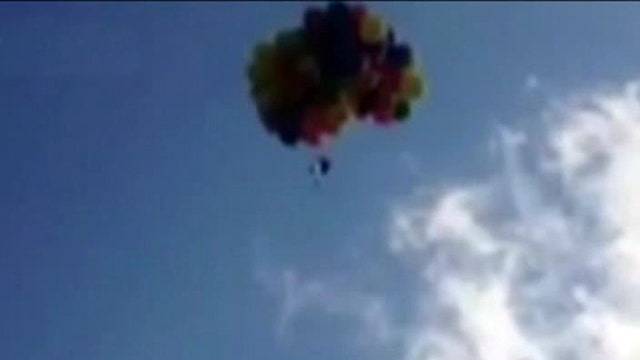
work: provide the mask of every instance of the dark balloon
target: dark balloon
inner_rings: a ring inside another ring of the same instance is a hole
[[[399,44],[389,48],[387,53],[386,60],[389,65],[396,69],[401,69],[411,65],[412,60],[412,56],[411,49],[405,44]]]
[[[291,30],[283,31],[277,34],[275,42],[277,46],[281,48],[283,51],[287,51],[293,53],[303,53],[307,44],[306,35],[302,29],[295,29]]]
[[[346,29],[342,26],[347,26],[350,24],[351,20],[349,9],[345,3],[337,1],[333,1],[328,5],[327,14],[330,23],[338,28],[342,27],[342,29]]]
[[[305,11],[303,23],[304,23],[304,29],[307,33],[307,35],[311,35],[319,29],[323,27],[325,22],[325,14],[322,9],[316,8],[310,8]]]
[[[319,57],[326,51],[329,44],[329,35],[327,27],[327,21],[326,14],[321,9],[311,8],[305,13],[304,22],[304,32],[307,38],[312,53],[317,57]]]
[[[280,139],[283,144],[289,147],[294,147],[296,146],[299,139],[299,138],[298,134],[290,129],[282,129],[278,134]]]
[[[411,110],[410,108],[410,104],[406,101],[400,101],[396,106],[394,112],[394,118],[395,118],[402,121],[407,119],[409,115]]]

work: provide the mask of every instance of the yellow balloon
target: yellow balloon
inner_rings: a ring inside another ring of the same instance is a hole
[[[414,69],[406,71],[403,74],[400,86],[400,92],[403,97],[410,99],[415,99],[419,98],[424,95],[425,89],[423,79],[419,72]]]
[[[363,42],[367,44],[371,44],[378,43],[386,39],[387,31],[387,27],[383,20],[380,17],[373,14],[369,14],[363,18],[359,30],[359,35]]]

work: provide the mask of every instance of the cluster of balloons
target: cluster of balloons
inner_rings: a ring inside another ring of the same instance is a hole
[[[305,10],[303,26],[278,32],[273,41],[260,43],[254,48],[253,57],[248,67],[248,74],[251,84],[251,92],[263,124],[269,132],[277,134],[284,145],[293,146],[301,142],[311,146],[319,146],[340,133],[350,119],[371,120],[384,126],[407,120],[411,112],[412,102],[420,97],[424,91],[423,79],[416,65],[412,50],[407,43],[397,42],[394,30],[379,17],[361,5],[348,5],[341,2],[330,2],[326,9],[312,7]]]

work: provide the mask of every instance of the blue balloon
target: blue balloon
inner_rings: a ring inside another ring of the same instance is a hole
[[[341,42],[345,40],[353,26],[351,16],[348,7],[344,4],[340,2],[333,2],[328,6],[327,15],[328,27],[330,32],[331,42]]]
[[[274,109],[270,109],[261,113],[263,123],[270,132],[277,134],[281,142],[286,146],[295,147],[299,141],[301,136],[301,127],[303,119],[303,114],[302,107],[298,106],[294,106],[288,107]]]
[[[330,21],[335,20],[340,23],[348,22],[350,18],[350,13],[349,9],[347,5],[340,1],[331,1],[328,6],[327,11],[328,16]]]
[[[412,54],[411,50],[409,46],[405,44],[398,44],[400,45],[391,46],[388,50],[385,58],[387,62],[393,67],[397,69],[401,69],[406,67],[410,65],[412,61]]]

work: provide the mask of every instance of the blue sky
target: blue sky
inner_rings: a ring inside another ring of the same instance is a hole
[[[306,171],[311,153],[286,149],[262,129],[250,101],[243,70],[253,45],[279,28],[299,22],[305,3],[4,3],[0,5],[0,157],[4,170],[0,180],[0,359],[26,359],[348,359],[467,360],[455,344],[482,344],[479,327],[464,321],[440,354],[410,350],[419,347],[422,330],[430,333],[446,311],[423,316],[417,308],[443,294],[450,294],[463,319],[472,297],[511,320],[492,300],[505,291],[518,299],[524,295],[518,286],[487,293],[466,288],[467,267],[421,268],[424,260],[433,265],[437,247],[455,263],[480,265],[491,276],[504,276],[482,252],[456,252],[450,242],[431,241],[441,236],[462,239],[462,247],[484,242],[494,248],[503,223],[512,224],[514,242],[544,258],[563,259],[551,244],[534,246],[538,235],[517,233],[522,228],[556,231],[558,222],[569,229],[577,224],[563,215],[552,221],[541,215],[565,203],[537,201],[523,207],[522,196],[538,197],[549,188],[528,184],[547,181],[544,171],[513,166],[503,174],[490,145],[494,141],[506,154],[519,155],[507,132],[496,132],[497,123],[558,143],[558,165],[564,177],[556,185],[568,192],[569,205],[579,209],[590,195],[619,217],[585,212],[623,233],[640,234],[621,199],[632,195],[633,176],[621,170],[628,161],[632,170],[635,140],[601,149],[620,161],[600,173],[599,184],[621,184],[622,196],[605,186],[583,195],[573,173],[591,155],[577,151],[582,105],[564,100],[576,93],[595,103],[609,96],[615,104],[603,110],[601,127],[580,134],[633,134],[635,127],[614,119],[634,119],[638,99],[619,89],[633,81],[640,73],[639,5],[631,3],[371,3],[419,53],[432,91],[405,126],[387,130],[364,126],[347,133],[332,149],[336,170],[319,190],[313,187]],[[567,359],[601,359],[577,350],[579,340],[551,349],[522,334],[510,349],[494,348],[467,358],[515,360],[525,352],[532,359],[552,360],[567,352]],[[605,268],[609,279],[618,279],[615,289],[591,289],[600,302],[618,304],[635,299],[638,288],[623,282],[630,269]],[[549,263],[535,265],[538,272],[563,275],[556,285],[569,278],[597,278],[585,264],[571,257],[572,269],[556,269]],[[477,224],[471,221],[455,186],[485,208],[499,208]],[[628,360],[630,344],[611,341],[602,358]],[[450,274],[459,284],[423,283],[422,270]],[[435,223],[419,241],[418,229],[407,235],[402,221]],[[624,313],[631,322],[619,328],[640,334],[639,308]],[[541,128],[545,108],[563,120],[557,127]],[[512,190],[517,217],[499,200]],[[586,235],[557,235],[575,248]],[[559,297],[551,284],[536,294],[545,299]],[[429,246],[402,253],[404,240]],[[537,150],[524,150],[524,156],[537,157]],[[640,249],[631,241],[623,249]],[[415,189],[427,189],[426,199]]]

